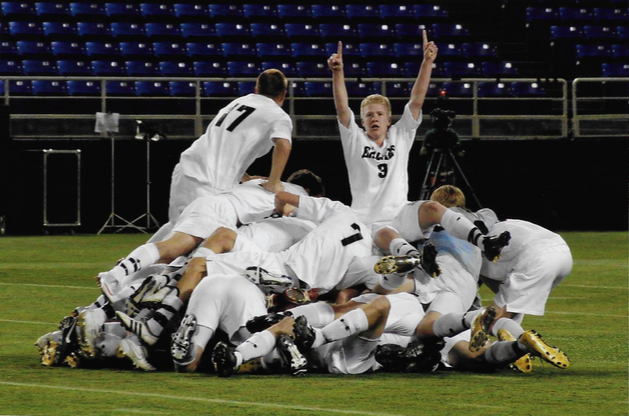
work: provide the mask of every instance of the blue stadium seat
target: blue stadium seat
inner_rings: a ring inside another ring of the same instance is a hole
[[[400,78],[405,76],[404,65],[397,62],[383,61],[373,61],[367,63],[367,71],[370,77],[377,78],[381,77],[396,78]]]
[[[602,77],[629,77],[629,63],[602,63],[601,67]]]
[[[299,76],[305,78],[313,77],[318,78],[330,77],[331,75],[330,71],[326,62],[306,61],[298,61],[296,65]]]
[[[598,58],[607,59],[612,57],[611,45],[603,44],[576,44],[576,55],[577,59]]]
[[[70,14],[70,7],[68,3],[58,2],[35,2],[35,10],[37,15],[42,18],[53,17],[66,16]]]
[[[276,5],[272,4],[263,4],[254,3],[250,4],[243,4],[243,13],[246,18],[263,19],[272,19],[277,18],[278,14]]]
[[[430,4],[414,4],[413,7],[413,13],[416,18],[422,21],[446,21],[449,17],[448,11],[440,5]]]
[[[112,37],[111,27],[109,23],[103,22],[96,22],[87,21],[83,22],[77,22],[77,29],[78,35],[84,38],[89,39],[104,39]]]
[[[8,86],[9,91],[11,95],[21,95],[23,96],[28,95],[32,95],[33,91],[32,90],[32,82],[29,80],[10,80]],[[5,87],[6,89],[6,84]]]
[[[47,36],[53,37],[56,39],[63,37],[67,38],[68,37],[73,38],[77,36],[78,32],[76,24],[72,22],[62,22],[52,21],[50,22],[43,22],[44,34]]]
[[[480,42],[473,42],[469,43],[463,43],[462,47],[464,56],[469,59],[476,60],[482,59],[483,60],[490,60],[498,58],[498,54],[496,45],[492,43]]]
[[[344,72],[347,77],[362,77],[367,76],[366,64],[362,62],[356,61],[349,61],[344,58]]]
[[[406,23],[396,23],[394,26],[397,37],[405,42],[413,41],[418,42],[422,42],[422,31],[427,29],[426,24]]]
[[[126,71],[125,67],[123,63],[117,60],[92,60],[91,64],[92,64],[93,75],[98,76],[126,76]]]
[[[544,88],[537,82],[524,81],[515,81],[510,83],[510,89],[514,97],[535,97],[546,96],[546,92]]]
[[[178,60],[187,55],[185,44],[177,41],[163,41],[159,42],[154,42],[153,47],[154,55],[160,59],[173,59]]]
[[[134,3],[105,3],[105,9],[106,15],[113,19],[136,20],[141,17],[141,11],[138,4]]]
[[[469,82],[444,82],[440,87],[445,90],[448,96],[455,97],[469,97],[473,96],[473,90],[474,92],[473,84]]]
[[[176,40],[181,37],[181,32],[180,25],[175,23],[165,22],[150,22],[145,24],[146,35],[154,40],[165,39],[171,39]]]
[[[381,20],[380,11],[379,7],[371,4],[347,4],[345,7],[346,16],[350,19],[360,20],[364,22],[366,21],[370,21]]]
[[[451,78],[460,78],[477,77],[481,76],[481,70],[480,65],[473,62],[465,62],[456,61],[452,62],[444,62],[443,67],[446,77]]]
[[[386,43],[368,42],[360,43],[360,52],[362,57],[367,59],[371,59],[379,57],[390,57],[395,55],[392,44]]]
[[[432,37],[434,40],[445,41],[449,40],[456,41],[463,41],[463,42],[469,38],[469,31],[466,25],[457,23],[433,23],[431,27],[432,29]]]
[[[367,40],[376,40],[382,42],[392,41],[396,36],[395,29],[393,25],[378,23],[357,23],[357,32],[360,39]]]
[[[105,87],[105,91],[107,95],[122,96],[136,96],[135,83],[132,81],[107,81]]]
[[[508,84],[501,82],[483,82],[485,81],[477,83],[478,89],[478,97],[485,97],[489,98],[494,97],[507,97],[511,96],[511,91]]]
[[[321,38],[332,40],[355,41],[358,36],[356,25],[351,23],[320,23],[318,27]]]
[[[33,94],[38,95],[45,95],[43,96],[51,95],[55,96],[60,95],[67,95],[67,86],[66,81],[60,80],[32,80],[32,86]]]
[[[36,15],[34,3],[30,2],[25,2],[21,1],[19,2],[1,2],[1,7],[2,15],[6,17],[11,19],[16,18],[26,18],[31,17]]]
[[[129,22],[112,22],[111,25],[111,33],[115,38],[122,39],[126,39],[137,40],[144,39],[146,35],[145,27],[143,23]]]
[[[399,42],[401,43],[393,43],[393,49],[396,57],[406,59],[410,58],[422,60],[423,58],[423,43]]]
[[[306,95],[310,97],[333,97],[332,86],[332,82],[322,82],[306,81],[304,84]]]
[[[45,41],[25,40],[20,40],[16,41],[18,54],[23,57],[47,57],[52,53],[51,44]]]
[[[550,40],[567,39],[578,39],[583,37],[583,28],[579,26],[571,26],[555,25],[550,26]]]
[[[321,21],[344,20],[346,19],[346,15],[345,6],[341,3],[336,4],[312,4],[311,9],[312,17]]]
[[[629,45],[625,44],[614,44],[612,45],[611,46],[611,50],[613,58],[619,59],[628,58],[629,56]]]
[[[409,87],[407,82],[386,82],[384,86],[386,88],[385,95],[389,97],[409,97],[410,93]],[[374,93],[381,93],[382,86],[379,82],[374,84]]]
[[[248,39],[251,35],[249,24],[245,23],[227,22],[220,22],[215,24],[215,27],[217,35],[222,38],[230,38],[239,37],[243,39]]]
[[[379,10],[380,16],[384,19],[388,21],[398,21],[401,19],[407,19],[414,18],[413,7],[411,4],[384,4],[379,6]]]
[[[161,75],[165,77],[182,77],[193,76],[195,75],[194,70],[192,63],[183,61],[162,61],[158,63],[160,72]]]
[[[125,64],[127,75],[131,76],[146,77],[160,76],[160,70],[159,65],[155,63],[150,61],[136,60],[126,61]]]
[[[136,81],[135,84],[136,94],[140,96],[166,96],[170,95],[169,86],[168,82],[162,81]]]
[[[527,22],[542,21],[558,22],[560,20],[559,13],[558,9],[553,7],[541,6],[535,6],[531,7],[526,7],[525,12],[525,19]]]
[[[11,21],[13,22],[9,22],[9,31],[11,35],[18,39],[24,39],[27,37],[39,37],[44,35],[43,23],[39,22]]]
[[[77,75],[78,76],[91,76],[93,72],[89,61],[81,60],[74,60],[65,59],[57,61],[58,73],[63,76]]]
[[[190,42],[186,44],[186,49],[187,55],[191,58],[195,59],[197,58],[214,57],[214,58],[223,56],[222,47],[220,43],[214,42]]]
[[[205,60],[201,61],[195,61],[193,65],[195,72],[196,77],[223,77],[227,76],[227,67],[225,63],[221,61],[213,60],[215,61]]]
[[[171,20],[174,13],[174,6],[169,3],[140,3],[140,11],[143,18],[148,19],[157,19],[170,18]]]
[[[22,61],[22,65],[24,74],[27,75],[55,76],[59,75],[57,66],[55,61],[51,60],[43,59],[27,59]]]
[[[618,39],[621,40],[627,40],[628,38],[628,34],[629,28],[626,26],[617,26],[616,29],[616,34]]]
[[[70,12],[72,16],[78,19],[88,18],[102,20],[106,15],[106,13],[104,4],[95,2],[71,2],[70,5]]]
[[[559,16],[562,21],[567,22],[572,22],[574,23],[584,21],[591,21],[593,16],[593,10],[588,8],[570,7],[559,7]]]
[[[316,24],[308,23],[286,23],[284,26],[285,33],[288,38],[294,41],[316,41],[320,36],[318,27]]]
[[[585,38],[589,41],[595,41],[602,40],[609,41],[616,38],[616,34],[613,27],[607,26],[584,25],[583,28],[583,34]]]
[[[169,91],[171,96],[196,96],[196,81],[169,81]]]
[[[242,96],[243,95],[249,94],[254,92],[255,87],[256,83],[255,81],[239,81],[241,82],[237,82],[238,92],[238,94]]]
[[[264,40],[269,38],[280,39],[285,35],[284,26],[281,24],[270,22],[266,22],[262,23],[251,23],[250,28],[251,36],[257,39]]]
[[[443,57],[444,60],[461,60],[465,58],[463,47],[462,43],[457,43],[447,42],[439,46],[439,55]]]
[[[215,25],[213,24],[197,22],[185,22],[180,24],[181,34],[183,37],[189,40],[206,40],[217,36]]]
[[[239,95],[237,82],[219,81],[207,81],[202,83],[202,91],[203,95],[208,97],[219,96],[235,96]]]
[[[85,44],[83,42],[71,41],[52,41],[51,44],[51,49],[53,54],[57,57],[70,57],[85,56],[86,54]]]
[[[120,52],[121,56],[128,58],[138,57],[147,58],[152,57],[154,53],[153,48],[153,44],[149,42],[143,41],[124,41],[119,43]]]
[[[101,96],[101,85],[100,81],[82,80],[68,80],[67,83],[67,88],[69,96]]]
[[[99,41],[89,41],[85,43],[85,54],[93,59],[103,57],[107,57],[111,58],[116,57],[121,55],[120,47],[119,43],[115,42]]]
[[[257,56],[261,58],[286,58],[292,56],[290,45],[285,43],[279,42],[262,42],[256,44]]]
[[[269,69],[278,69],[282,71],[287,77],[294,77],[298,76],[296,65],[291,61],[262,61],[261,64],[261,68],[263,71]]]
[[[289,85],[288,88],[289,94],[290,94],[292,90],[292,95],[296,97],[306,97],[306,95],[305,86],[303,81],[289,81]]]
[[[261,68],[257,62],[243,61],[229,61],[227,63],[228,75],[232,77],[256,77],[261,73]]]
[[[307,5],[299,4],[278,4],[277,7],[278,17],[282,19],[286,19],[290,21],[294,21],[297,19],[309,18],[312,17],[311,6]]]
[[[13,59],[0,59],[0,75],[23,75],[23,70],[21,61]]]
[[[308,58],[320,58],[325,57],[325,49],[323,43],[313,42],[295,42],[291,44],[292,56],[297,59]]]
[[[239,18],[244,17],[244,13],[242,5],[238,4],[225,4],[213,3],[209,5],[209,13],[211,17],[216,18],[226,18],[224,17],[233,18]]]
[[[254,43],[242,42],[227,42],[221,44],[224,57],[228,58],[239,57],[255,57],[257,53],[256,48]]]
[[[520,74],[517,66],[515,63],[506,61],[486,61],[481,63],[482,75],[486,77],[516,77]]]
[[[620,23],[624,23],[626,24],[628,16],[628,9],[609,7],[595,7],[594,10],[594,17],[596,21],[603,24]]]
[[[1,41],[0,42],[0,57],[5,58],[17,57],[18,53],[17,42],[12,40],[3,40]]]
[[[355,42],[349,41],[350,42],[345,41],[343,44],[343,54],[344,58],[360,57],[360,44]],[[329,56],[334,53],[338,52],[338,42],[329,42],[324,45],[324,56]]]
[[[190,20],[194,19],[203,20],[207,19],[209,15],[209,7],[207,4],[189,3],[177,3],[173,5],[174,9],[174,13],[177,18],[184,20]]]

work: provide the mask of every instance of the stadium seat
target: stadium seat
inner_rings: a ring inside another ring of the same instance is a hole
[[[144,19],[156,19],[160,20],[166,18],[171,19],[174,14],[174,6],[169,3],[140,3],[140,10],[141,14]]]
[[[60,80],[32,80],[32,88],[33,94],[38,95],[55,95],[53,96],[62,95],[67,95],[67,86],[66,81]]]
[[[288,90],[290,95],[292,91],[292,95],[296,97],[306,97],[306,95],[305,86],[303,81],[289,81],[289,83]]]
[[[241,96],[249,94],[254,93],[254,91],[256,83],[255,81],[240,81],[238,82],[237,83],[238,91],[238,95],[242,95]]]
[[[350,42],[345,41],[343,44],[343,50],[342,52],[344,57],[360,57],[360,44],[355,42],[350,41]],[[324,56],[329,56],[334,53],[338,52],[338,42],[329,42],[324,45]]]
[[[616,38],[616,34],[613,27],[607,26],[600,26],[585,25],[583,28],[583,34],[586,40],[591,41],[610,41]]]
[[[188,21],[193,20],[197,20],[201,21],[207,19],[209,15],[209,6],[206,4],[184,3],[177,3],[173,5],[174,11],[175,16],[180,19]]]
[[[68,80],[67,83],[67,91],[70,96],[100,96],[101,92],[101,85],[100,81],[82,80]]]
[[[278,69],[282,71],[287,77],[294,77],[298,76],[298,74],[296,66],[293,62],[289,61],[262,61],[261,64],[261,68],[263,71],[269,69]]]
[[[228,22],[220,22],[215,24],[215,27],[217,35],[222,38],[240,38],[243,40],[248,40],[251,35],[249,24],[244,23]]]
[[[393,25],[378,23],[357,23],[357,28],[358,38],[365,40],[377,40],[381,42],[385,42],[392,41],[396,36],[395,29]]]
[[[171,96],[195,96],[197,88],[196,85],[196,81],[169,81],[169,92]]]
[[[311,6],[307,5],[299,4],[278,4],[277,7],[278,17],[281,19],[285,19],[291,21],[295,21],[299,19],[309,18],[312,17]]]
[[[35,11],[38,16],[43,18],[54,17],[67,17],[70,13],[70,7],[68,3],[58,2],[35,2]]]
[[[193,65],[195,72],[196,77],[223,77],[227,76],[227,67],[225,63],[221,61],[214,61],[205,60],[201,61],[195,61]]]
[[[22,95],[20,96],[32,95],[33,91],[32,90],[32,82],[29,80],[10,80],[8,86],[9,93],[13,96],[14,95]],[[7,88],[6,83],[4,88]]]
[[[473,90],[474,92],[473,84],[469,82],[444,82],[440,87],[445,90],[448,96],[455,97],[469,97],[473,96]]]
[[[5,58],[17,57],[18,53],[17,43],[16,41],[8,40],[3,40],[1,41],[0,42],[0,57]]]
[[[242,5],[238,4],[225,4],[213,3],[209,5],[209,13],[211,17],[216,18],[240,18],[244,17],[244,13]]]
[[[181,36],[181,32],[180,25],[175,23],[163,22],[150,22],[145,24],[145,29],[146,35],[150,38],[154,40],[166,39],[173,40],[178,40]]]
[[[17,39],[38,38],[44,35],[43,23],[39,22],[11,21],[13,22],[9,22],[9,29],[10,35],[14,36]]]
[[[50,22],[43,22],[44,35],[55,38],[55,40],[62,38],[74,38],[77,36],[78,32],[76,24],[71,22],[61,22],[54,21]]]
[[[250,28],[251,36],[257,39],[261,40],[274,39],[279,40],[283,38],[285,34],[284,28],[285,27],[281,24],[270,22],[266,22],[262,23],[251,23]]]
[[[189,57],[195,59],[199,58],[212,57],[216,58],[217,57],[223,56],[222,47],[220,43],[210,42],[190,42],[186,44],[186,52]]]
[[[554,25],[550,27],[550,40],[567,39],[577,39],[583,37],[583,28],[580,26],[564,26]]]
[[[30,2],[25,2],[21,1],[19,2],[1,2],[1,6],[0,9],[3,16],[9,19],[18,18],[26,18],[35,16],[36,12],[34,3]]]
[[[602,77],[629,77],[629,64],[625,63],[603,63],[601,67]]]
[[[152,43],[143,41],[124,41],[119,43],[121,57],[122,56],[126,58],[140,57],[146,59],[153,57],[154,52]]]
[[[544,7],[536,6],[531,7],[526,7],[525,12],[525,19],[527,22],[544,21],[556,22],[560,21],[559,14],[558,8],[542,6]]]
[[[371,4],[347,4],[345,7],[345,12],[347,17],[354,20],[363,22],[381,20],[379,7]]]
[[[308,23],[286,23],[284,26],[285,33],[288,38],[294,41],[316,41],[320,36],[318,27],[316,24]]]
[[[78,19],[96,19],[100,20],[106,17],[105,5],[101,3],[91,2],[71,2],[70,5],[70,14],[74,17]]]
[[[228,75],[232,77],[256,77],[261,73],[261,68],[257,62],[243,61],[228,61],[227,64]]]
[[[478,97],[484,97],[488,98],[497,97],[507,97],[511,96],[511,91],[508,84],[501,82],[486,82],[482,81],[477,83],[478,91]]]
[[[202,91],[203,95],[208,97],[219,96],[236,96],[239,94],[238,90],[238,86],[236,82],[218,81],[207,81],[202,83]]]
[[[17,51],[19,55],[25,58],[28,57],[48,57],[52,53],[51,44],[45,41],[25,40],[19,40],[16,42],[17,46]]]
[[[181,34],[184,38],[191,40],[208,40],[217,36],[216,30],[214,24],[203,23],[197,22],[186,22],[180,24]]]
[[[392,44],[387,43],[365,42],[360,44],[360,49],[361,57],[368,59],[372,59],[375,57],[390,57],[395,55]]]
[[[465,56],[462,44],[458,43],[448,43],[450,42],[440,45],[439,50],[439,55],[445,58],[443,60],[464,60]]]
[[[401,19],[405,19],[409,20],[415,18],[413,11],[412,5],[410,4],[384,4],[379,6],[379,11],[381,18],[387,21],[400,21]]]
[[[346,21],[346,14],[345,7],[343,3],[331,4],[327,4],[312,4],[311,9],[312,17],[320,21],[332,22],[335,21]]]
[[[616,29],[616,34],[618,39],[621,40],[626,40],[628,39],[628,35],[627,35],[629,28],[626,26],[617,26]]]
[[[242,42],[227,42],[221,44],[222,49],[224,57],[229,58],[240,57],[238,58],[247,57],[255,57],[257,53],[256,48],[254,43]]]
[[[320,59],[325,56],[325,52],[324,45],[320,43],[302,42],[295,42],[291,44],[292,56],[297,59],[310,58],[316,58]]]
[[[106,15],[112,19],[122,19],[126,21],[133,20],[137,21],[141,16],[141,11],[139,5],[135,3],[105,3],[105,9]]]
[[[292,53],[289,45],[281,42],[264,42],[258,43],[256,45],[257,56],[261,58],[284,58],[292,56]]]
[[[77,22],[77,29],[78,35],[86,39],[106,39],[112,37],[111,27],[109,23],[97,22],[92,22],[87,21],[83,22]]]
[[[161,75],[165,77],[182,77],[195,76],[193,64],[188,62],[182,61],[162,61],[158,63],[158,64]]]
[[[0,75],[23,75],[23,70],[21,61],[13,59],[0,59]]]
[[[559,7],[559,17],[563,22],[576,23],[583,21],[591,21],[593,16],[593,9],[577,7]]]
[[[145,39],[146,35],[145,27],[143,23],[129,22],[112,22],[111,25],[111,34],[116,38],[121,39],[125,39],[136,40]]]
[[[154,54],[157,58],[162,59],[170,59],[179,60],[187,55],[185,44],[177,41],[162,41],[160,42],[153,42],[153,48]]]
[[[358,36],[357,30],[355,24],[347,23],[320,23],[318,27],[321,38],[329,40],[333,40],[338,41],[338,40],[347,41],[355,41]]]
[[[624,23],[626,24],[628,16],[628,11],[627,9],[611,7],[595,7],[594,10],[594,17],[596,21],[602,24],[620,23]]]
[[[166,96],[170,95],[169,86],[168,82],[162,81],[136,81],[135,84],[136,94],[140,96]]]
[[[375,78],[383,77],[396,78],[400,78],[405,76],[404,67],[403,65],[397,62],[383,61],[375,61],[366,63],[367,71],[369,76]]]
[[[453,41],[464,41],[469,38],[469,31],[467,27],[463,24],[455,23],[433,23],[431,27],[432,29],[432,36],[433,40],[438,40],[442,42],[450,40]]]
[[[44,59],[27,59],[22,61],[22,65],[24,74],[27,75],[55,76],[59,75],[57,66],[55,61]]]
[[[85,43],[85,54],[93,59],[97,58],[106,57],[111,58],[116,57],[121,55],[120,47],[119,43],[115,42],[97,41],[89,41]]]
[[[576,44],[576,55],[577,59],[583,59],[594,58],[607,59],[612,56],[611,46],[606,44]]]
[[[267,19],[272,20],[278,16],[277,7],[273,4],[261,4],[254,3],[250,4],[243,4],[243,13],[246,18],[252,19]]]
[[[332,82],[323,82],[305,81],[304,86],[306,96],[311,97],[333,97],[332,86]]]
[[[135,83],[131,81],[107,81],[105,87],[105,91],[107,95],[122,96],[136,96]]]
[[[394,25],[396,36],[405,42],[413,41],[418,42],[422,42],[422,31],[427,29],[426,24],[404,23],[397,23]]]
[[[92,65],[93,75],[98,76],[126,76],[126,71],[125,67],[123,63],[117,60],[92,60],[91,65]]]
[[[70,41],[52,41],[51,44],[51,49],[53,54],[57,57],[82,57],[86,55],[86,50],[84,42]]]
[[[422,21],[429,21],[433,22],[438,21],[445,21],[450,17],[446,9],[439,5],[431,4],[414,4],[413,7],[413,13],[416,18]]]
[[[331,76],[331,74],[327,64],[327,62],[305,61],[300,61],[296,63],[297,71],[300,77],[306,78],[311,77],[322,78]]]
[[[400,42],[402,43],[393,43],[393,49],[396,57],[406,59],[410,58],[422,60],[423,58],[423,43]]]
[[[498,54],[496,45],[491,43],[481,42],[472,42],[470,43],[463,43],[462,46],[464,56],[472,60],[489,60],[498,59]]]
[[[538,82],[522,81],[515,81],[510,83],[510,89],[513,95],[513,96],[525,98],[526,97],[536,97],[545,96],[546,92],[542,86]]]
[[[57,64],[58,70],[59,75],[66,76],[76,75],[77,76],[91,76],[93,72],[89,61],[79,60],[71,60],[66,59],[62,60],[58,60],[56,64]]]
[[[144,77],[149,77],[160,76],[160,70],[159,65],[151,61],[135,60],[130,61],[126,61],[125,64],[127,75],[131,76]]]
[[[465,62],[456,61],[452,62],[444,62],[443,67],[445,76],[449,78],[458,78],[477,77],[481,76],[481,70],[480,65],[473,62]]]
[[[624,59],[629,58],[629,45],[625,44],[614,44],[612,45],[611,46],[611,50],[613,58],[620,59]]]
[[[481,63],[482,75],[486,77],[516,77],[520,74],[516,64],[512,62],[504,61],[486,61]]]
[[[373,89],[375,93],[382,93],[382,84],[384,84],[385,89],[384,94],[389,97],[407,97],[411,94],[407,82],[389,82],[383,83],[377,82],[379,83],[374,83]]]

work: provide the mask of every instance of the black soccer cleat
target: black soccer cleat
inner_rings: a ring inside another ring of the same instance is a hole
[[[307,360],[300,351],[290,336],[283,334],[277,338],[276,345],[277,349],[284,363],[284,367],[290,370],[292,375],[304,375],[307,371]]]
[[[423,270],[430,276],[434,278],[438,277],[442,273],[436,260],[437,254],[437,250],[433,244],[429,242],[424,244],[420,257],[420,264]]]
[[[311,349],[314,343],[316,336],[314,329],[308,324],[306,317],[302,315],[296,318],[293,326],[294,340],[295,344],[303,354]]]
[[[505,231],[498,236],[490,236],[484,237],[483,242],[483,251],[486,258],[495,263],[501,256],[502,249],[508,245],[511,238],[509,231]]]
[[[438,341],[422,343],[418,341],[411,343],[405,348],[396,344],[384,344],[378,345],[375,355],[376,361],[383,366],[383,370],[391,372],[423,373],[435,371],[439,366],[441,359],[441,355],[440,351],[444,345],[443,339]]]
[[[219,377],[230,377],[236,372],[238,368],[236,364],[237,360],[233,349],[223,342],[218,342],[212,352],[211,358]]]
[[[267,329],[275,324],[279,322],[288,316],[292,316],[291,312],[285,312],[281,314],[279,313],[272,313],[265,315],[257,316],[248,320],[246,323],[246,328],[251,334],[263,331]]]

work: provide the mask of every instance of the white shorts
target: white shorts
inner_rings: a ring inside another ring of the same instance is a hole
[[[193,292],[188,305],[186,314],[194,314],[197,320],[197,325],[209,328],[214,333],[219,329],[225,332],[233,342],[233,337],[239,329],[245,326],[247,321],[254,317],[267,314],[266,299],[262,291],[255,285],[247,280],[244,276],[236,275],[213,275],[203,279]],[[200,347],[206,348],[201,344]]]
[[[296,218],[286,217],[280,218],[272,218],[239,227],[237,232],[239,238],[247,239],[252,243],[258,246],[262,251],[273,252],[279,252],[287,249],[300,240],[310,231],[315,227],[314,223]]]
[[[463,341],[465,342],[469,342],[471,337],[471,330],[467,330],[452,337],[444,337],[445,346],[441,351],[442,361],[447,367],[452,367],[449,358],[449,354],[453,347],[458,343]]]
[[[261,267],[269,272],[292,276],[293,274],[280,259],[276,253],[244,251],[238,252],[231,252],[218,255],[207,261],[207,272],[208,276],[219,275],[234,275],[241,276],[245,279],[244,275],[247,268],[251,266],[256,266]]]
[[[173,228],[173,232],[180,232],[205,239],[211,236],[218,228],[223,227],[236,231],[238,222],[238,217],[232,203],[225,198],[219,197],[210,197],[198,199],[186,208]]]
[[[550,293],[571,271],[573,263],[571,253],[567,245],[559,245],[548,248],[541,252],[535,253],[535,256],[522,256],[507,275],[506,280],[499,286],[499,290],[493,301],[501,308],[505,306],[508,312],[536,315],[544,315],[546,303]]]
[[[425,313],[421,304],[417,296],[407,293],[399,293],[395,294],[390,294],[386,296],[390,303],[390,309],[384,332],[410,337],[415,335],[417,326],[424,317]],[[350,299],[355,302],[368,303],[380,295],[370,293]]]
[[[341,340],[326,344],[316,350],[324,366],[330,374],[360,374],[372,371],[379,366],[375,360],[375,351],[380,342],[379,340],[374,340],[358,337],[360,336],[353,336]]]
[[[428,238],[431,233],[424,233],[421,229],[419,223],[419,214],[418,214],[421,204],[425,201],[414,201],[402,206],[395,218],[390,221],[375,222],[372,227],[372,235],[374,239],[378,231],[385,227],[394,229],[396,231],[406,240],[410,242]]]
[[[195,200],[200,197],[215,195],[221,191],[206,184],[202,183],[191,177],[184,175],[181,171],[180,164],[177,164],[173,170],[171,181],[169,201],[169,222],[176,222],[185,208]]]
[[[467,311],[474,301],[477,291],[477,277],[471,275],[455,258],[450,255],[437,255],[437,261],[443,273],[440,276],[433,280],[439,289],[434,299],[428,308],[428,312],[433,311],[438,312],[443,315],[450,313],[462,313]]]

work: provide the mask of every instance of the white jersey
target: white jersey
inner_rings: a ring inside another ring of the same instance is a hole
[[[395,124],[390,127],[382,147],[378,147],[357,124],[353,113],[351,113],[349,130],[339,123],[340,135],[349,176],[349,180],[352,197],[352,207],[357,213],[362,222],[369,224],[378,221],[387,221],[393,219],[402,205],[407,202],[409,189],[408,180],[408,169],[409,155],[416,136],[416,131],[422,120],[421,113],[418,120],[413,119],[408,103],[404,109],[403,115]]]
[[[237,233],[238,234],[233,251],[255,251],[278,252],[283,251],[299,241],[309,232],[315,228],[315,224],[310,221],[300,219],[293,217],[282,217],[278,218],[267,218],[260,221],[242,226],[238,228]],[[247,247],[240,249],[241,244]],[[251,248],[252,244],[256,248]]]
[[[250,94],[238,98],[219,111],[203,135],[181,154],[180,165],[183,174],[218,190],[227,190],[237,185],[244,174],[253,161],[269,152],[273,145],[272,139],[277,138],[291,140],[292,130],[292,122],[288,114],[270,98],[259,94]]]

